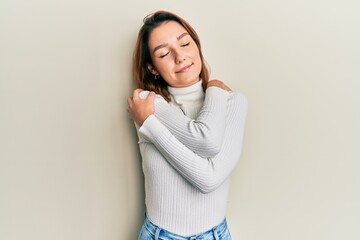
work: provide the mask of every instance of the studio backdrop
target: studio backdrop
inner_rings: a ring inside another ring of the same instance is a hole
[[[172,11],[189,21],[199,34],[202,43],[204,56],[211,70],[211,78],[222,80],[235,91],[240,91],[248,97],[249,106],[242,157],[232,175],[227,217],[233,240],[322,240],[359,239],[360,213],[360,93],[360,3],[356,1],[314,0],[234,1],[179,1],[49,0],[1,0],[0,5],[0,240],[136,240],[144,217],[144,181],[134,125],[127,113],[127,100],[134,88],[131,77],[131,61],[137,33],[145,16],[159,9]]]

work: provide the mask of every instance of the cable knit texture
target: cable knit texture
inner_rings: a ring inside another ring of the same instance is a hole
[[[229,183],[229,176],[240,158],[247,107],[247,100],[241,93],[228,92],[216,87],[211,87],[206,90],[206,95],[203,91],[201,81],[187,88],[168,88],[171,95],[171,102],[167,103],[161,96],[157,96],[155,102],[155,114],[148,117],[138,131],[140,152],[143,160],[143,169],[145,180],[146,207],[149,219],[155,224],[173,233],[184,236],[188,236],[206,231],[220,223],[225,218],[228,195]],[[148,93],[144,91],[139,97],[145,98]]]

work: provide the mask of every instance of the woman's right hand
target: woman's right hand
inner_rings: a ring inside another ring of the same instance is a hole
[[[219,80],[209,80],[207,84],[207,88],[211,87],[213,86],[218,87],[226,91],[231,91],[231,89],[221,81]]]
[[[128,101],[128,108],[127,110],[132,118],[140,127],[146,119],[151,115],[153,114],[155,110],[154,105],[154,100],[156,95],[154,92],[150,92],[148,96],[144,99],[140,98],[139,94],[144,90],[141,89],[135,89],[132,97],[128,98],[127,103]]]

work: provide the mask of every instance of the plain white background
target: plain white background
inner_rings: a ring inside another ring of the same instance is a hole
[[[233,239],[254,240],[321,240],[360,239],[360,149],[360,80],[360,3],[354,0],[334,1],[317,0],[231,1],[139,1],[31,0],[1,0],[0,8],[0,240],[7,240],[129,240],[136,239],[143,219],[144,207],[143,179],[135,129],[126,112],[126,100],[133,90],[131,79],[131,58],[137,32],[144,16],[158,9],[174,11],[189,21],[200,35],[204,54],[211,69],[212,77],[223,80],[236,91],[241,91],[248,97],[249,106],[243,155],[231,177],[231,189],[228,208],[228,219]]]

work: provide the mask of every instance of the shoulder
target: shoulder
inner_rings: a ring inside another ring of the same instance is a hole
[[[246,105],[246,106],[248,105],[248,101],[246,96],[242,93],[240,92],[236,92],[233,91],[229,92],[229,101],[232,102],[233,102],[237,104]]]
[[[156,93],[155,102],[156,103],[167,103],[167,102],[161,95],[157,94]],[[139,93],[139,97],[142,99],[146,99],[148,96],[150,92],[150,91],[145,90]]]
[[[241,119],[245,118],[246,114],[247,116],[248,108],[248,102],[247,98],[243,93],[237,92],[230,92],[230,94],[228,100],[228,110],[229,110],[228,114],[236,118]]]
[[[239,123],[244,123],[248,112],[248,102],[247,98],[243,93],[237,92],[230,92],[230,94],[228,100],[228,110],[227,114],[228,120],[228,124],[232,125],[233,127],[237,129],[241,129],[240,125],[241,126],[243,126]]]

